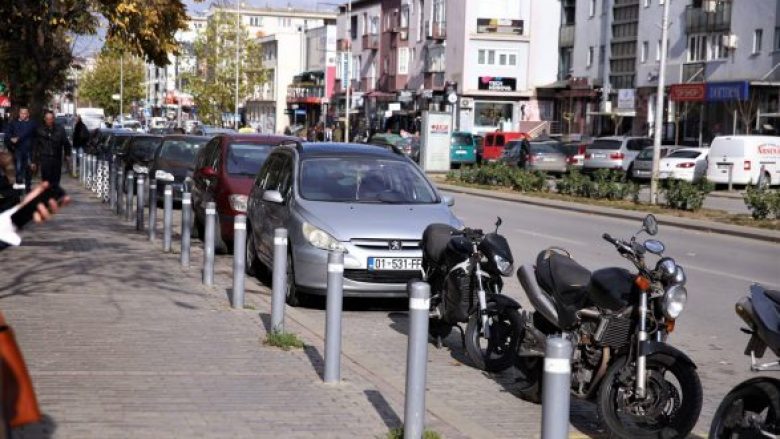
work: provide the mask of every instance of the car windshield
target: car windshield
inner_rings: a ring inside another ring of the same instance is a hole
[[[587,147],[587,151],[598,150],[616,150],[621,148],[622,142],[621,140],[601,139],[596,139],[592,144]]]
[[[209,140],[204,138],[202,139],[170,139],[163,142],[160,153],[160,157],[169,160],[188,163],[194,162],[195,157],[200,148]]]
[[[503,151],[503,155],[508,156],[517,154],[519,152],[522,145],[522,141],[510,141],[510,142],[506,144]]]
[[[160,140],[159,138],[145,137],[138,137],[133,139],[132,146],[131,146],[133,154],[138,156],[149,157],[153,155],[156,148],[159,144]]]
[[[651,160],[652,158],[653,152],[653,148],[651,147],[652,148],[647,148],[643,149],[637,157],[638,160]]]
[[[358,157],[342,158],[312,158],[304,160],[301,165],[300,194],[304,199],[312,201],[367,203],[412,204],[428,204],[437,202],[436,195],[428,182],[415,166],[405,161]]]
[[[468,134],[461,134],[455,133],[457,134],[452,134],[451,145],[456,146],[472,146],[473,144],[472,136]]]
[[[555,147],[556,143],[546,142],[530,142],[530,147],[531,153],[536,154],[558,154],[559,152]]]
[[[250,143],[233,143],[229,145],[227,153],[226,167],[228,174],[255,176],[263,164],[275,145],[270,145]]]
[[[698,157],[702,152],[691,150],[679,150],[674,152],[673,152],[666,157],[671,158],[675,158],[694,159]]]
[[[130,136],[120,136],[116,135],[111,137],[110,144],[110,151],[112,152],[116,152],[120,150],[123,146],[127,140],[131,138]]]

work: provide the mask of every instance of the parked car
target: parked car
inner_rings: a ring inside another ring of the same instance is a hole
[[[501,160],[504,163],[510,166],[515,166],[527,170],[536,170],[553,173],[565,173],[567,169],[566,156],[559,150],[560,142],[553,140],[530,141],[524,140],[515,140],[506,144]]]
[[[780,185],[780,137],[770,136],[737,135],[716,137],[710,145],[709,162],[706,175],[708,180],[717,184],[728,184],[730,171],[732,183],[740,185],[757,184],[763,171],[763,182],[769,185]]]
[[[173,201],[180,202],[185,182],[191,174],[195,164],[195,158],[200,149],[209,141],[209,137],[201,136],[171,135],[164,138],[157,149],[148,174],[157,180],[158,201],[162,202],[166,185],[170,185],[173,193]]]
[[[420,276],[422,257],[420,242],[424,230],[430,223],[446,223],[458,228],[463,226],[451,211],[452,200],[441,196],[419,167],[398,154],[379,147],[341,143],[298,143],[277,148],[270,156],[255,180],[248,202],[248,223],[247,266],[250,272],[258,268],[258,263],[270,268],[273,263],[274,228],[287,227],[289,239],[287,302],[293,306],[300,303],[302,293],[325,294],[327,257],[329,249],[345,249],[344,296],[387,297],[406,297],[406,282]]]
[[[651,179],[652,175],[653,146],[648,146],[641,151],[634,160],[630,177],[637,180],[647,180]],[[670,152],[683,147],[675,145],[661,145],[659,149],[660,157],[661,159],[667,156]]]
[[[206,125],[198,125],[192,129],[192,134],[200,136],[210,136],[212,137],[221,134],[236,134],[235,129],[217,127]]]
[[[138,135],[137,133],[130,131],[122,130],[110,133],[104,142],[101,148],[107,155],[107,159],[111,162],[115,156],[125,150],[128,143],[134,136]]]
[[[155,151],[162,140],[162,136],[143,134],[138,134],[130,138],[125,144],[124,149],[118,155],[122,160],[126,174],[131,170],[136,174],[149,174],[149,168],[154,158]]]
[[[517,132],[493,132],[485,134],[482,157],[483,161],[492,162],[499,161],[502,155],[505,146],[509,141],[516,140],[526,139],[529,137],[527,133]]]
[[[196,229],[202,236],[205,219],[205,209],[208,202],[215,202],[217,212],[216,221],[217,225],[215,236],[217,252],[226,252],[233,239],[233,224],[235,216],[246,212],[247,199],[255,177],[273,148],[283,142],[297,139],[286,136],[274,136],[254,134],[221,134],[210,139],[205,146],[200,149],[195,159],[194,170],[190,187],[192,192],[192,205]]]
[[[145,132],[140,122],[135,120],[125,120],[122,122],[118,121],[114,121],[111,128],[119,129],[123,128],[138,132]]]
[[[131,131],[122,129],[100,128],[90,131],[90,138],[85,148],[85,153],[94,155],[103,154],[107,151],[106,143],[113,133],[131,133]]]
[[[393,133],[374,133],[369,139],[367,143],[372,145],[384,147],[392,150],[396,152],[403,152],[402,147],[403,149],[404,139],[401,135]]]
[[[450,162],[453,167],[458,167],[462,165],[471,165],[477,163],[477,146],[474,138],[472,134],[467,132],[459,132],[457,131],[452,133],[451,137],[450,154]]]
[[[571,142],[559,143],[555,147],[566,156],[567,170],[581,170],[583,166],[585,153],[589,142],[579,141],[569,141]]]
[[[644,147],[652,145],[652,139],[641,137],[617,136],[603,137],[595,139],[593,143],[587,147],[583,165],[583,172],[591,172],[600,169],[608,169],[626,172],[630,175],[630,168],[634,160]]]
[[[708,161],[708,157],[710,152],[710,148],[679,148],[672,151],[665,157],[660,160],[659,165],[659,179],[673,179],[684,180],[690,182],[694,182],[698,181],[706,176]]]

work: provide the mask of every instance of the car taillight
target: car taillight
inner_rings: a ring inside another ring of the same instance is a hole
[[[587,146],[588,145],[579,145],[578,150],[578,154],[581,155],[585,153]]]
[[[751,161],[744,161],[744,170],[747,171],[751,170]]]
[[[567,164],[574,164],[576,163],[576,159],[572,156],[567,158]]]
[[[687,162],[685,163],[681,163],[675,166],[678,168],[691,168],[695,166],[695,163],[691,162]]]
[[[624,159],[624,154],[620,152],[616,153],[611,153],[609,157],[610,157],[611,160],[620,160]]]

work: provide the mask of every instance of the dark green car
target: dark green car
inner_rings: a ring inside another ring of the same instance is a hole
[[[456,132],[458,131],[452,133],[451,139],[450,156],[452,166],[471,165],[477,163],[477,145],[475,137],[471,133],[465,132]]]

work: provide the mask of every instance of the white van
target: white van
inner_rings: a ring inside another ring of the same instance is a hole
[[[716,137],[711,143],[706,177],[709,181],[718,184],[729,184],[729,168],[732,174],[731,179],[733,184],[740,185],[754,184],[758,183],[762,167],[764,171],[763,177],[769,185],[780,185],[780,137],[772,136],[737,135]]]

